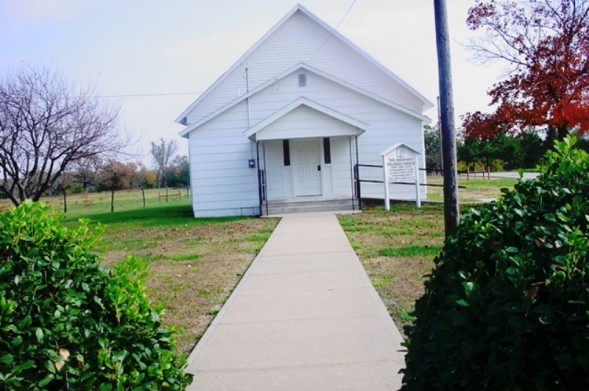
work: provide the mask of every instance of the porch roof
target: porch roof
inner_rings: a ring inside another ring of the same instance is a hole
[[[300,97],[245,131],[243,135],[255,141],[285,139],[348,136],[359,136],[370,126],[364,122],[332,109],[305,97]],[[315,117],[319,116],[324,118],[321,122],[322,126],[316,126],[312,118],[308,118],[309,125],[301,127],[293,126],[291,118],[291,123],[286,124],[288,121],[286,117],[292,117],[300,112],[299,117],[310,117],[310,114]],[[281,122],[285,122],[285,126],[281,126]]]

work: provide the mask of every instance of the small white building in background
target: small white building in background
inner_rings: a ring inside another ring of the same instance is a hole
[[[343,205],[324,203],[327,200],[345,201],[349,209],[359,207],[355,165],[382,165],[380,153],[392,145],[402,143],[424,155],[423,124],[430,121],[423,113],[434,105],[414,89],[304,7],[298,4],[268,32],[175,120],[186,127],[180,134],[188,139],[193,208],[196,217],[275,214],[278,206],[322,204],[340,209]],[[361,198],[384,198],[384,185],[378,183],[361,182]],[[407,185],[393,185],[391,199],[415,199],[415,188]],[[383,169],[361,166],[358,170],[360,179],[377,181],[383,178]],[[426,182],[422,171],[421,184]]]

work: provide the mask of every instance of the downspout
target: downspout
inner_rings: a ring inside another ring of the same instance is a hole
[[[260,215],[262,215],[263,198],[262,189],[262,181],[261,177],[264,173],[261,171],[259,157],[258,144],[257,140],[250,140],[250,154],[251,160],[256,161],[259,199]],[[248,129],[251,128],[251,104],[249,95],[249,70],[246,66],[245,71],[246,93],[246,100],[247,122]]]
[[[258,173],[257,177],[258,183],[259,201],[260,215],[263,215],[262,209],[263,207],[263,202],[264,200],[262,186],[262,177],[263,173],[260,167],[259,141],[256,141],[256,157],[257,173]]]

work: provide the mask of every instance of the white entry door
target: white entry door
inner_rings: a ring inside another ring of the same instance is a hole
[[[318,139],[294,139],[290,141],[291,151],[291,156],[293,163],[295,196],[314,196],[321,195],[321,176],[320,167],[321,163],[320,146]]]

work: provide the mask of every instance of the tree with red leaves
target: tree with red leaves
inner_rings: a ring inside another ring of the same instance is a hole
[[[544,128],[560,139],[572,132],[584,133],[589,131],[589,0],[477,0],[475,6],[469,9],[467,23],[470,30],[486,32],[486,38],[479,41],[472,46],[479,58],[486,60],[502,60],[511,65],[511,71],[505,79],[494,84],[488,93],[491,98],[491,105],[495,107],[495,112],[489,114],[478,112],[466,114],[463,118],[463,125],[466,137],[488,139],[499,133]]]

